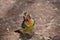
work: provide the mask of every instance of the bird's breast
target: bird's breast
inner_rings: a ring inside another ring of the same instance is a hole
[[[34,21],[32,20],[30,21],[26,21],[25,23],[28,27],[33,25],[34,23]]]

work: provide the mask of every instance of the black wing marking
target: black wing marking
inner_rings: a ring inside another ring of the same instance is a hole
[[[21,27],[24,28],[25,28],[25,24],[23,23],[26,21],[23,21]]]

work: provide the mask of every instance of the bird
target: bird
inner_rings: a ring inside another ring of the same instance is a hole
[[[29,14],[26,12],[25,12],[23,17],[23,21],[21,27],[22,27],[21,32],[24,34],[34,35],[32,33],[34,28],[35,22],[36,21],[32,18],[31,14]]]

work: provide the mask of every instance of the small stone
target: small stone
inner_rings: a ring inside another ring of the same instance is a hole
[[[49,40],[51,38],[48,37],[44,37],[45,40]]]
[[[36,32],[34,33],[37,35],[40,33]]]
[[[48,4],[50,1],[47,1]]]
[[[40,18],[39,18],[40,20],[42,19]]]
[[[21,40],[20,38],[19,40]]]
[[[37,5],[38,6],[40,6],[39,2]]]
[[[54,10],[58,10],[58,8],[54,8]]]
[[[15,1],[11,1],[11,3],[15,3]]]
[[[9,28],[7,28],[8,33],[9,32]]]
[[[0,23],[0,25],[1,25],[1,24]]]

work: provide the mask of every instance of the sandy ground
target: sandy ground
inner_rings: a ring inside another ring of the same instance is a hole
[[[60,40],[60,5],[59,7],[60,3],[60,2],[55,0],[55,1],[48,0],[50,1],[44,0],[0,0],[0,40],[21,40],[19,38],[19,34],[14,32],[15,31],[19,29],[20,29],[21,24],[23,19],[22,18],[23,14],[25,11],[31,14],[35,21],[35,24],[34,31],[36,35],[32,36],[34,37],[29,40],[49,40],[47,39],[52,40]]]

